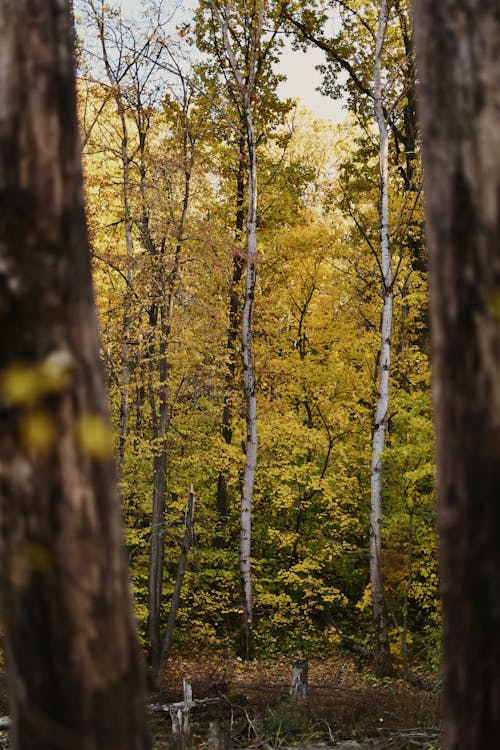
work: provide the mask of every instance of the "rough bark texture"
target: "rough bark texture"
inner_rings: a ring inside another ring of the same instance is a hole
[[[98,354],[99,349],[86,233],[75,104],[71,22],[68,3],[58,0],[3,0],[0,4],[0,321],[2,336],[0,351],[0,584],[14,746],[22,750],[76,748],[146,748],[143,678],[130,600],[104,388]]]
[[[444,621],[446,750],[496,749],[500,732],[500,443],[500,5],[497,0],[413,0],[420,88],[420,117],[423,143],[427,230],[431,256],[431,309],[434,393],[438,451],[438,509],[441,540],[441,568]]]
[[[379,134],[379,225],[381,282],[383,305],[381,320],[381,331],[379,363],[378,392],[372,442],[370,516],[370,580],[375,641],[375,671],[380,676],[389,674],[392,670],[385,605],[382,564],[382,526],[383,454],[385,447],[389,401],[390,372],[391,366],[393,306],[393,276],[389,237],[388,164],[389,129],[383,106],[382,54],[388,17],[387,2],[381,0],[379,7],[378,30],[376,40],[374,72],[374,95],[375,111]]]

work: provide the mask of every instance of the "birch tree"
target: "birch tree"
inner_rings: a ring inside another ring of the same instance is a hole
[[[1,505],[0,586],[14,746],[22,750],[66,747],[139,749],[149,747],[145,726],[144,683],[130,599],[104,386],[101,372],[84,209],[74,85],[73,40],[69,4],[60,0],[4,0],[0,5],[0,190],[3,208],[0,218],[0,272],[2,289],[0,367],[0,501]]]
[[[246,643],[246,656],[251,659],[253,652],[253,597],[251,573],[251,513],[258,449],[256,385],[253,355],[253,315],[257,268],[257,221],[258,199],[257,172],[257,146],[254,121],[254,106],[256,95],[256,82],[258,54],[263,32],[263,0],[258,0],[253,9],[243,21],[248,47],[248,57],[246,70],[238,58],[235,44],[237,37],[229,3],[222,7],[212,0],[209,5],[221,28],[223,45],[229,68],[239,95],[239,105],[244,126],[248,158],[247,191],[246,266],[244,301],[242,315],[241,344],[246,412],[246,454],[241,496],[240,521],[240,574],[243,598],[243,626]]]
[[[388,161],[389,126],[384,112],[382,55],[388,19],[388,6],[386,0],[381,0],[379,5],[378,24],[375,47],[374,74],[374,103],[378,131],[379,163],[379,226],[381,273],[381,288],[383,304],[380,331],[380,344],[377,400],[372,440],[370,504],[370,580],[373,618],[376,643],[375,655],[376,659],[375,669],[377,674],[385,674],[391,672],[391,662],[388,633],[385,609],[382,560],[382,480],[383,454],[385,446],[389,405],[389,388],[390,384],[393,314],[393,274],[389,241],[389,206]]]
[[[394,91],[394,81],[387,85],[387,71],[385,65],[385,52],[389,15],[389,2],[380,0],[373,5],[377,22],[370,23],[355,2],[351,3],[331,3],[342,13],[361,26],[367,38],[366,43],[354,44],[353,61],[349,60],[349,53],[341,31],[331,39],[325,37],[322,28],[326,17],[316,9],[316,13],[302,11],[302,16],[289,14],[289,21],[299,34],[299,39],[313,44],[326,52],[328,63],[323,69],[326,89],[337,97],[340,90],[336,77],[341,70],[349,74],[348,88],[352,107],[366,128],[370,129],[374,119],[376,124],[376,144],[378,160],[378,243],[368,242],[377,265],[382,305],[380,328],[380,344],[378,354],[377,391],[372,431],[370,475],[370,582],[375,642],[375,667],[377,674],[383,675],[392,672],[383,581],[382,542],[383,453],[386,441],[392,349],[394,282],[390,243],[389,212],[389,147],[391,130],[396,138],[411,146],[411,123],[407,111],[402,118],[403,130],[395,118],[400,91]],[[411,160],[408,156],[404,178],[408,186],[412,181]],[[364,240],[368,236],[363,229]],[[356,220],[356,225],[361,229],[360,223]],[[370,79],[370,57],[372,62]]]
[[[446,750],[466,750],[497,747],[500,730],[500,644],[497,635],[500,628],[500,520],[498,500],[500,489],[500,200],[500,13],[496,0],[445,1],[413,0],[420,93],[419,112],[422,131],[427,232],[430,252],[431,320],[433,364],[433,390],[437,435],[438,491],[438,513],[441,542],[441,586],[444,622],[444,701]]]

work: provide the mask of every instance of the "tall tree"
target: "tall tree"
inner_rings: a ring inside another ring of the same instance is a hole
[[[372,440],[370,508],[370,580],[375,638],[375,669],[377,674],[382,675],[392,672],[383,580],[382,543],[383,452],[385,448],[389,405],[389,392],[391,368],[394,293],[393,288],[394,277],[389,236],[389,126],[384,109],[383,72],[382,55],[388,20],[388,5],[386,0],[380,0],[375,48],[373,94],[378,131],[379,171],[379,233],[381,290],[383,302],[380,329],[380,344],[377,400]]]
[[[247,186],[246,269],[245,293],[243,306],[241,343],[246,411],[246,454],[241,496],[240,535],[240,573],[243,597],[243,622],[246,641],[246,654],[249,659],[253,656],[253,596],[251,574],[251,511],[258,449],[256,385],[253,352],[253,315],[256,280],[258,187],[257,182],[257,144],[254,117],[254,106],[256,95],[256,80],[260,46],[262,42],[264,9],[262,0],[258,0],[251,13],[245,16],[242,29],[247,41],[246,60],[238,60],[236,41],[237,30],[234,25],[235,19],[228,4],[221,8],[215,1],[211,1],[211,10],[221,27],[223,45],[229,68],[239,95],[238,103],[244,128],[248,159]]]
[[[234,355],[240,304],[238,287],[245,268],[245,288],[241,313],[241,348],[245,402],[246,435],[245,448],[245,465],[242,481],[240,512],[240,573],[243,607],[244,654],[251,657],[253,650],[253,601],[251,571],[251,536],[252,500],[257,462],[257,412],[256,381],[253,352],[253,327],[254,301],[257,275],[258,171],[257,153],[259,141],[264,136],[267,115],[287,109],[276,105],[276,94],[268,95],[277,79],[272,72],[271,63],[276,60],[277,34],[282,22],[282,5],[256,0],[249,5],[209,0],[200,6],[197,28],[198,43],[215,58],[220,69],[216,83],[222,83],[230,103],[223,115],[229,124],[237,146],[236,213],[235,236],[238,243],[243,232],[246,200],[246,235],[243,252],[234,257],[233,272],[230,288],[227,346],[228,362],[222,432],[224,441],[229,444],[233,432],[231,406],[232,396],[226,389],[231,388],[236,369]],[[221,474],[218,479],[218,507],[221,517],[227,510],[227,493],[225,477]]]
[[[178,194],[173,185],[169,186],[169,221],[172,227],[172,237],[164,236],[159,246],[154,243],[149,223],[146,219],[148,209],[143,206],[143,221],[141,225],[144,243],[151,254],[156,273],[155,278],[156,293],[149,314],[150,325],[156,330],[158,381],[154,384],[150,381],[150,402],[155,449],[154,460],[154,480],[152,506],[152,526],[149,579],[149,633],[151,648],[151,661],[154,677],[158,678],[161,659],[161,629],[160,624],[163,594],[165,527],[168,457],[167,437],[173,412],[170,376],[170,349],[175,300],[180,281],[182,256],[191,197],[191,183],[195,154],[196,138],[191,126],[190,108],[193,91],[190,85],[181,77],[182,100],[172,106],[175,121],[180,133],[181,148],[179,162],[180,184]],[[172,243],[173,251],[169,268],[166,255],[168,239]],[[151,360],[155,357],[154,346],[151,346]]]
[[[420,88],[420,117],[423,145],[427,230],[430,252],[431,282],[431,317],[438,468],[438,510],[441,541],[441,586],[444,615],[445,722],[447,750],[496,747],[500,730],[500,646],[497,635],[500,627],[500,516],[498,500],[500,488],[500,303],[500,29],[500,10],[496,0],[445,1],[413,0]]]
[[[377,360],[376,393],[372,434],[370,508],[370,575],[375,643],[376,672],[381,675],[392,671],[383,579],[383,555],[382,532],[383,510],[383,455],[387,440],[391,373],[394,357],[394,300],[398,282],[402,298],[408,294],[409,281],[399,279],[403,254],[409,256],[413,270],[423,270],[421,233],[416,226],[415,206],[419,198],[419,172],[416,166],[417,139],[413,43],[409,21],[409,8],[406,0],[362,2],[355,0],[344,2],[331,1],[339,21],[332,36],[325,34],[326,15],[323,7],[313,2],[287,15],[301,43],[312,43],[325,52],[327,61],[321,68],[324,74],[323,91],[335,97],[347,94],[349,107],[367,133],[365,159],[369,160],[371,151],[377,151],[379,168],[378,181],[378,236],[363,222],[346,188],[344,202],[360,233],[374,255],[379,279],[379,296],[382,301],[380,324],[380,345]],[[402,179],[403,196],[398,213],[394,209],[390,212],[390,192],[396,193],[396,181],[389,178],[392,164]],[[345,86],[338,79],[340,72],[349,75]],[[376,120],[377,138],[373,137],[372,122]],[[398,259],[393,262],[393,248]]]
[[[78,130],[75,109],[73,41],[69,4],[60,0],[4,0],[0,5],[1,88],[0,93],[0,262],[2,287],[0,369],[0,393],[2,436],[0,443],[1,567],[0,583],[10,699],[15,746],[19,748],[148,748],[145,726],[143,676],[130,600],[104,387],[101,373],[83,200]]]

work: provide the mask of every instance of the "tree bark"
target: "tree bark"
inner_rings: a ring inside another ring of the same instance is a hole
[[[500,485],[500,9],[497,1],[413,0],[420,91],[419,111],[423,143],[427,230],[431,271],[431,315],[434,401],[437,435],[438,486],[438,516],[441,541],[440,562],[444,625],[444,701],[447,750],[495,749],[500,733]]]
[[[168,297],[159,305],[160,332],[160,341],[158,353],[158,368],[159,374],[158,395],[152,383],[150,396],[152,403],[152,411],[158,416],[153,421],[153,436],[155,448],[153,460],[153,482],[149,571],[149,608],[148,631],[151,649],[151,664],[154,681],[158,680],[161,651],[161,611],[163,596],[163,584],[165,549],[165,521],[168,459],[167,436],[170,424],[168,398],[170,369],[169,364],[169,349],[175,289],[179,270],[180,244],[178,244],[168,282],[163,284],[163,293]]]
[[[76,115],[70,13],[68,3],[55,0],[4,0],[0,5],[0,241],[1,330],[0,365],[0,508],[1,512],[0,585],[14,746],[22,750],[145,748],[149,746],[145,730],[144,682],[131,605],[112,455],[112,444],[101,368],[83,200],[80,151]]]
[[[174,631],[176,617],[180,602],[180,597],[187,565],[188,551],[193,544],[194,536],[194,522],[195,498],[193,486],[191,486],[186,509],[184,537],[181,543],[181,552],[178,565],[176,580],[172,596],[168,620],[166,629],[162,644],[159,666],[159,674],[164,673],[170,652]]]
[[[227,337],[226,341],[227,363],[224,381],[225,386],[221,433],[226,445],[230,445],[233,437],[233,405],[235,386],[235,379],[237,360],[237,346],[241,321],[241,305],[239,293],[239,289],[244,267],[244,259],[238,247],[233,256],[233,265],[230,289]],[[244,207],[245,177],[246,172],[245,135],[244,131],[239,134],[239,145],[236,190],[236,206],[235,239],[238,244],[241,240],[245,224]],[[217,546],[221,548],[225,547],[224,529],[229,511],[229,501],[227,477],[226,472],[221,470],[218,477],[217,492],[217,509],[219,529],[216,539]]]
[[[376,410],[372,441],[370,513],[370,579],[375,640],[375,670],[377,675],[382,676],[391,673],[392,669],[385,606],[382,564],[382,486],[383,454],[385,447],[389,401],[390,372],[391,364],[393,305],[393,277],[389,237],[388,172],[388,157],[389,127],[384,113],[383,102],[382,54],[388,17],[387,0],[380,0],[379,9],[378,30],[376,40],[374,75],[374,92],[375,110],[379,134],[379,224],[381,271],[381,281],[383,304],[381,323],[381,332],[378,389]]]
[[[308,674],[309,670],[308,661],[301,659],[295,662],[292,672],[292,678],[289,693],[290,697],[302,700],[306,698],[307,694]]]
[[[241,501],[240,540],[240,573],[243,596],[243,626],[246,643],[246,655],[249,659],[253,658],[253,597],[251,571],[251,536],[252,502],[258,450],[256,387],[253,353],[253,314],[256,279],[257,227],[257,164],[256,145],[252,114],[249,106],[246,112],[247,137],[249,156],[247,233],[247,260],[245,298],[242,317],[242,350],[243,370],[246,410],[246,452]]]

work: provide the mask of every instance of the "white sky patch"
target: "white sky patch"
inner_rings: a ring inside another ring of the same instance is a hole
[[[317,90],[322,81],[322,75],[315,67],[325,62],[325,54],[317,48],[309,48],[305,51],[294,50],[289,42],[286,42],[278,66],[278,72],[287,76],[286,80],[279,85],[278,92],[281,98],[298,98],[302,104],[315,113],[318,117],[338,123],[344,120],[347,115],[342,102],[320,94]]]

